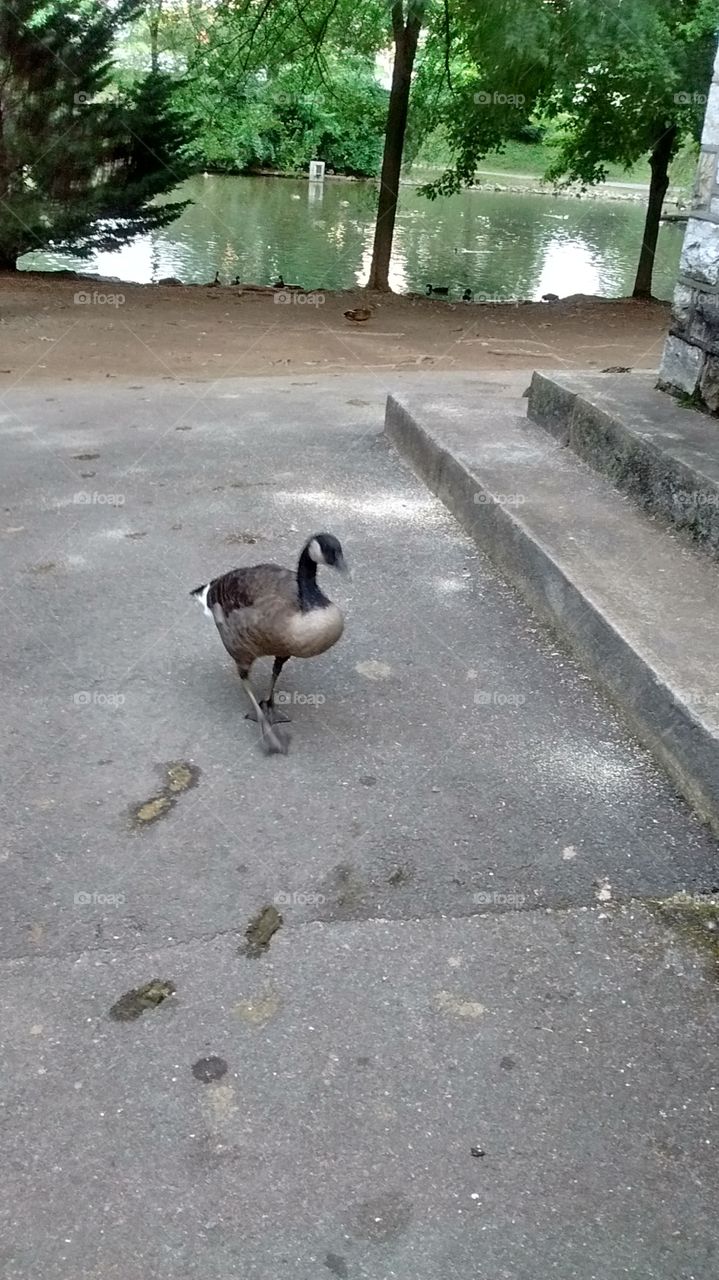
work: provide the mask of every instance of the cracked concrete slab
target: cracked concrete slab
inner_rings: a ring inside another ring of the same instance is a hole
[[[715,1270],[717,1158],[715,1047],[719,1030],[716,980],[709,959],[639,905],[445,920],[314,923],[281,929],[260,961],[237,956],[237,937],[141,952],[97,951],[60,964],[50,957],[4,963],[2,1086],[6,1178],[0,1191],[3,1273],[7,1280],[127,1280],[197,1280],[210,1274],[254,1280],[281,1275],[307,1280],[333,1274],[366,1280],[534,1279],[537,1275],[586,1280],[627,1275],[643,1280],[710,1276]],[[177,994],[132,1022],[112,1022],[107,1012],[121,992],[155,975],[171,979]],[[228,1069],[206,1083],[192,1067],[211,1058]]]
[[[171,1280],[348,1277],[352,1280],[501,1280],[702,1277],[711,1274],[715,1161],[711,1109],[717,997],[702,956],[632,899],[716,884],[715,845],[589,681],[380,437],[387,384],[364,376],[342,380],[245,380],[206,389],[154,387],[13,392],[3,404],[7,492],[0,531],[7,683],[0,910],[3,992],[1,1100],[7,1171],[0,1194],[0,1268],[6,1280]],[[330,654],[282,673],[294,721],[290,756],[262,756],[234,674],[212,626],[186,593],[213,572],[265,558],[291,562],[306,535],[325,526],[341,537],[355,576],[350,592],[327,582],[348,614],[345,638]],[[269,903],[284,917],[262,956],[240,956],[249,922]],[[109,1017],[126,993],[143,989],[137,1018]],[[478,394],[512,398],[516,385],[468,379]]]

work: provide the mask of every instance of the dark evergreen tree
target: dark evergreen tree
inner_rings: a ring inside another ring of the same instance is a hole
[[[114,41],[119,28],[138,13],[142,0],[120,0],[113,4],[98,0],[0,0],[0,269],[14,269],[19,256],[31,250],[50,248],[88,257],[96,249],[114,249],[134,237],[170,223],[187,203],[152,204],[155,197],[171,191],[188,172],[184,155],[187,139],[185,121],[170,104],[171,85],[161,73],[152,72],[127,93],[121,94],[111,84]]]

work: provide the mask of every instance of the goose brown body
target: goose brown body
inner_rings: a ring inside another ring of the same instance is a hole
[[[307,540],[300,554],[296,572],[271,563],[232,570],[191,591],[215,622],[224,646],[235,662],[252,709],[247,717],[259,723],[263,746],[268,753],[287,753],[289,737],[277,726],[291,718],[274,704],[276,682],[287,660],[292,657],[308,658],[324,652],[338,641],[345,627],[342,613],[321,590],[316,579],[317,565],[329,566],[341,572],[347,571],[341,544],[331,533],[318,533]],[[249,680],[250,668],[257,657],[274,656],[271,682],[267,698],[258,702]]]
[[[344,629],[344,620],[340,609],[324,596],[309,608],[303,608],[296,574],[278,565],[269,563],[230,571],[210,583],[205,602],[214,619],[224,646],[241,669],[248,670],[255,659],[263,656],[308,658],[324,652],[338,641]]]

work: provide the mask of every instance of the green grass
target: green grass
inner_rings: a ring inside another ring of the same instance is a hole
[[[495,173],[520,174],[541,179],[554,158],[554,149],[549,139],[538,143],[507,142],[501,153],[488,154],[479,164],[477,173]],[[441,169],[450,165],[451,158],[442,133],[438,132],[427,140],[414,160],[413,169]],[[696,149],[686,144],[671,166],[670,175],[670,185],[690,189],[693,180],[696,163]],[[607,164],[608,182],[649,183],[650,171],[647,157],[627,170],[617,164]]]

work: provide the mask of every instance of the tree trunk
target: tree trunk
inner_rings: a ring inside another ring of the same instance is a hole
[[[163,6],[163,0],[156,0],[148,6],[148,21],[150,40],[150,49],[151,71],[154,75],[159,71],[159,34],[161,14]]]
[[[386,128],[371,268],[367,288],[389,292],[389,270],[399,191],[399,183],[407,122],[412,72],[425,8],[424,0],[410,0],[405,24],[402,0],[397,0],[392,9],[392,19],[395,50]]]
[[[674,124],[660,133],[650,157],[651,179],[642,244],[632,297],[639,299],[651,299],[652,282],[654,262],[663,203],[669,184],[668,170],[678,139],[678,130]]]

